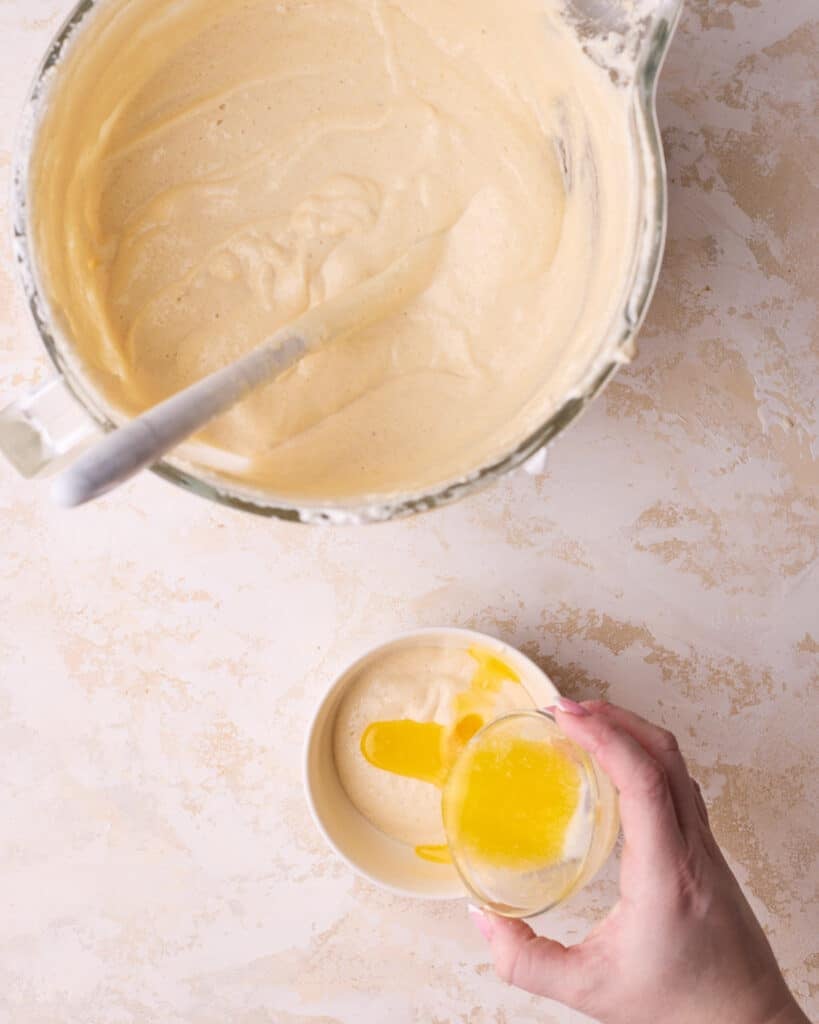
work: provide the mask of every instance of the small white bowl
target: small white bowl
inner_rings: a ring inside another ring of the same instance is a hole
[[[418,857],[411,848],[383,834],[364,818],[349,799],[338,777],[333,752],[333,735],[337,711],[349,683],[365,665],[396,649],[422,645],[466,649],[475,644],[498,655],[519,675],[523,686],[537,707],[552,706],[560,693],[544,672],[521,652],[493,637],[471,630],[441,627],[411,631],[368,650],[335,679],[314,714],[308,732],[305,751],[304,773],[307,801],[316,824],[331,847],[356,872],[373,883],[404,896],[441,900],[465,898],[467,893],[454,867],[425,861]]]

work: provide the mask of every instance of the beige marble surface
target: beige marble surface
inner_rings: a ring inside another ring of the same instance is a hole
[[[462,505],[404,523],[336,532],[291,527],[222,510],[146,477],[92,508],[68,515],[50,508],[42,484],[26,484],[0,464],[0,1021],[18,1024],[527,1024],[575,1021],[577,1015],[505,988],[496,981],[461,905],[429,905],[397,899],[355,879],[325,848],[308,817],[299,782],[303,733],[311,709],[333,672],[361,647],[409,626],[444,623],[482,627],[524,647],[574,696],[608,695],[676,729],[711,803],[716,829],[802,1003],[818,1014],[816,775],[818,603],[816,249],[817,219],[817,24],[812,0],[691,0],[667,64],[658,101],[671,176],[670,237],[663,276],[634,365],[624,370],[580,424],[554,446],[541,478],[519,474]],[[65,0],[0,0],[0,177],[8,177],[14,123],[36,61],[68,5]],[[6,239],[0,261],[0,391],[4,397],[41,379],[47,365],[15,283]],[[562,939],[579,938],[615,897],[613,864],[592,889],[547,924]]]

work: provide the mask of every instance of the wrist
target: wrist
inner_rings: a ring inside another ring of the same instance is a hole
[[[790,996],[788,1003],[772,1016],[767,1017],[761,1024],[811,1024],[805,1013],[803,1012],[793,996]]]
[[[722,1024],[812,1024],[802,1010],[780,974],[777,984],[765,993],[747,993],[749,999],[745,1000],[737,992],[729,1007],[723,1007],[723,1012],[713,1020]]]

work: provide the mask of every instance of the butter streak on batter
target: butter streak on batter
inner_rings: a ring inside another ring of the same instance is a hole
[[[448,854],[441,816],[441,790],[463,748],[482,726],[504,712],[532,706],[532,698],[513,669],[492,652],[475,647],[467,649],[419,646],[389,652],[361,669],[341,703],[334,728],[334,759],[341,783],[354,806],[380,831],[412,847],[422,859],[447,862]]]

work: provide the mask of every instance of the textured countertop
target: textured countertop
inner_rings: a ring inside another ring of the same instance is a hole
[[[805,1008],[818,1014],[816,758],[819,631],[817,397],[817,24],[812,0],[690,0],[661,81],[659,110],[670,168],[670,234],[664,270],[636,360],[551,452],[539,478],[519,473],[469,501],[407,522],[339,531],[300,528],[225,511],[146,476],[95,506],[69,515],[49,507],[43,484],[23,483],[4,462],[0,470],[0,1022],[39,1024],[561,1024],[581,1017],[506,988],[493,977],[483,945],[459,904],[430,905],[397,899],[358,880],[325,847],[307,815],[300,780],[303,735],[311,710],[333,673],[362,647],[411,626],[452,623],[487,630],[525,649],[574,697],[608,696],[674,728],[711,805],[715,829]],[[5,197],[15,122],[36,63],[69,4],[64,0],[0,0],[0,196]],[[0,250],[0,394],[5,398],[43,378],[47,364],[14,279],[6,237]],[[615,898],[614,864],[592,888],[547,922],[550,933],[569,941],[581,936]]]

